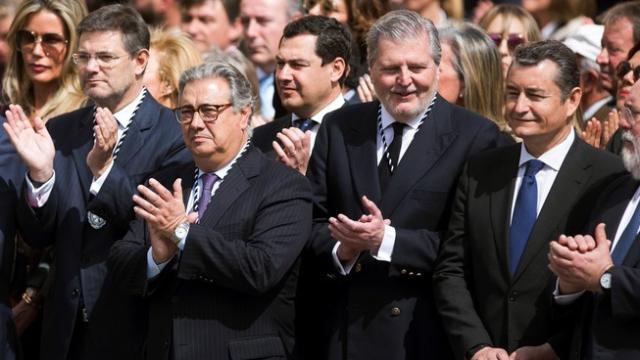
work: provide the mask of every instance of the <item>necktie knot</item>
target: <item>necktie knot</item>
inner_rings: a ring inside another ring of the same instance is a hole
[[[204,191],[208,191],[210,193],[213,187],[213,186],[218,179],[218,176],[214,173],[206,173],[201,176],[202,178],[203,187]]]
[[[543,168],[545,164],[541,161],[540,160],[532,159],[527,162],[527,167],[525,171],[525,176],[535,177],[536,174]]]
[[[311,129],[317,124],[315,120],[306,118],[304,119],[298,119],[294,121],[295,126],[299,128],[302,132],[304,132]]]
[[[394,139],[397,139],[395,138],[400,137],[401,138],[403,134],[404,128],[407,125],[401,122],[395,122],[391,124],[394,132]]]

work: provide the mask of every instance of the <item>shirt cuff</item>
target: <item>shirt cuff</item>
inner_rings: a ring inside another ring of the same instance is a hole
[[[52,176],[48,181],[36,188],[32,182],[27,174],[25,175],[27,187],[27,201],[29,205],[33,208],[39,208],[43,206],[47,201],[52,191],[55,181],[55,170]]]
[[[114,164],[113,160],[109,165],[105,172],[99,177],[97,178],[93,178],[92,182],[90,186],[90,193],[96,197],[99,192],[110,172],[111,171]]]
[[[559,292],[559,286],[557,280],[556,282],[556,286],[554,291],[553,294],[555,302],[560,305],[568,305],[576,301],[585,292],[584,290],[576,293],[568,294],[561,295]]]
[[[382,241],[378,250],[377,254],[372,255],[375,259],[380,261],[391,262],[391,258],[396,238],[396,232],[394,227],[385,224],[385,229]]]
[[[157,264],[153,258],[152,252],[152,248],[150,247],[147,253],[147,279],[152,279],[159,275],[160,273],[165,267],[169,262],[171,258],[163,263]]]
[[[349,261],[347,263],[343,264],[338,257],[337,252],[339,245],[340,247],[340,242],[336,242],[332,250],[332,255],[334,263],[341,275],[348,275],[357,261],[358,256],[355,257]]]

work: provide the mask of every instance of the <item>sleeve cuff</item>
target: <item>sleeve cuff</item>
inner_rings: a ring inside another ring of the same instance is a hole
[[[93,178],[92,182],[90,186],[90,193],[95,196],[99,193],[100,190],[107,178],[114,165],[114,161],[112,161],[109,165],[105,172],[99,177],[97,178]]]
[[[28,204],[33,208],[38,208],[42,207],[46,203],[49,198],[53,188],[55,181],[55,169],[52,176],[47,182],[36,188],[32,182],[29,178],[28,174],[25,174],[25,176],[27,187],[27,193],[26,195]]]
[[[358,257],[357,256],[348,262],[344,264],[342,263],[338,257],[337,252],[339,245],[340,247],[340,242],[336,242],[332,250],[332,257],[335,265],[341,275],[348,275],[352,269],[356,262]]]
[[[152,252],[152,248],[150,246],[149,249],[147,253],[147,279],[152,279],[159,275],[162,270],[164,269],[171,259],[159,264],[156,264],[153,258]]]
[[[395,228],[386,224],[382,242],[378,250],[377,254],[373,255],[375,259],[380,261],[391,262],[391,258],[393,250],[395,244],[396,234]]]
[[[554,299],[555,302],[559,305],[568,305],[574,302],[583,295],[585,291],[584,290],[576,293],[561,295],[559,292],[559,288],[558,283],[556,280],[556,285],[553,293]]]

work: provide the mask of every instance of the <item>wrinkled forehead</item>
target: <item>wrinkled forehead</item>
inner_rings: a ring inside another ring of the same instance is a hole
[[[179,103],[182,105],[218,104],[226,103],[232,101],[230,94],[230,90],[228,82],[224,78],[218,77],[206,77],[204,78],[190,81],[186,83],[179,97]]]

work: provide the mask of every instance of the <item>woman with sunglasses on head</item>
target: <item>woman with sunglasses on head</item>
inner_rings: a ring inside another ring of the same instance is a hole
[[[536,22],[530,14],[520,6],[508,4],[501,4],[490,9],[480,20],[479,25],[497,46],[501,59],[503,71],[503,75],[506,79],[507,72],[512,60],[512,54],[516,47],[521,44],[540,40],[540,33]]]
[[[81,90],[77,73],[72,61],[72,56],[78,40],[76,29],[77,24],[88,14],[83,1],[73,0],[25,0],[20,4],[7,37],[10,48],[14,50],[9,59],[2,86],[5,104],[19,104],[31,118],[38,116],[45,121],[53,117],[79,108],[85,100]]]

